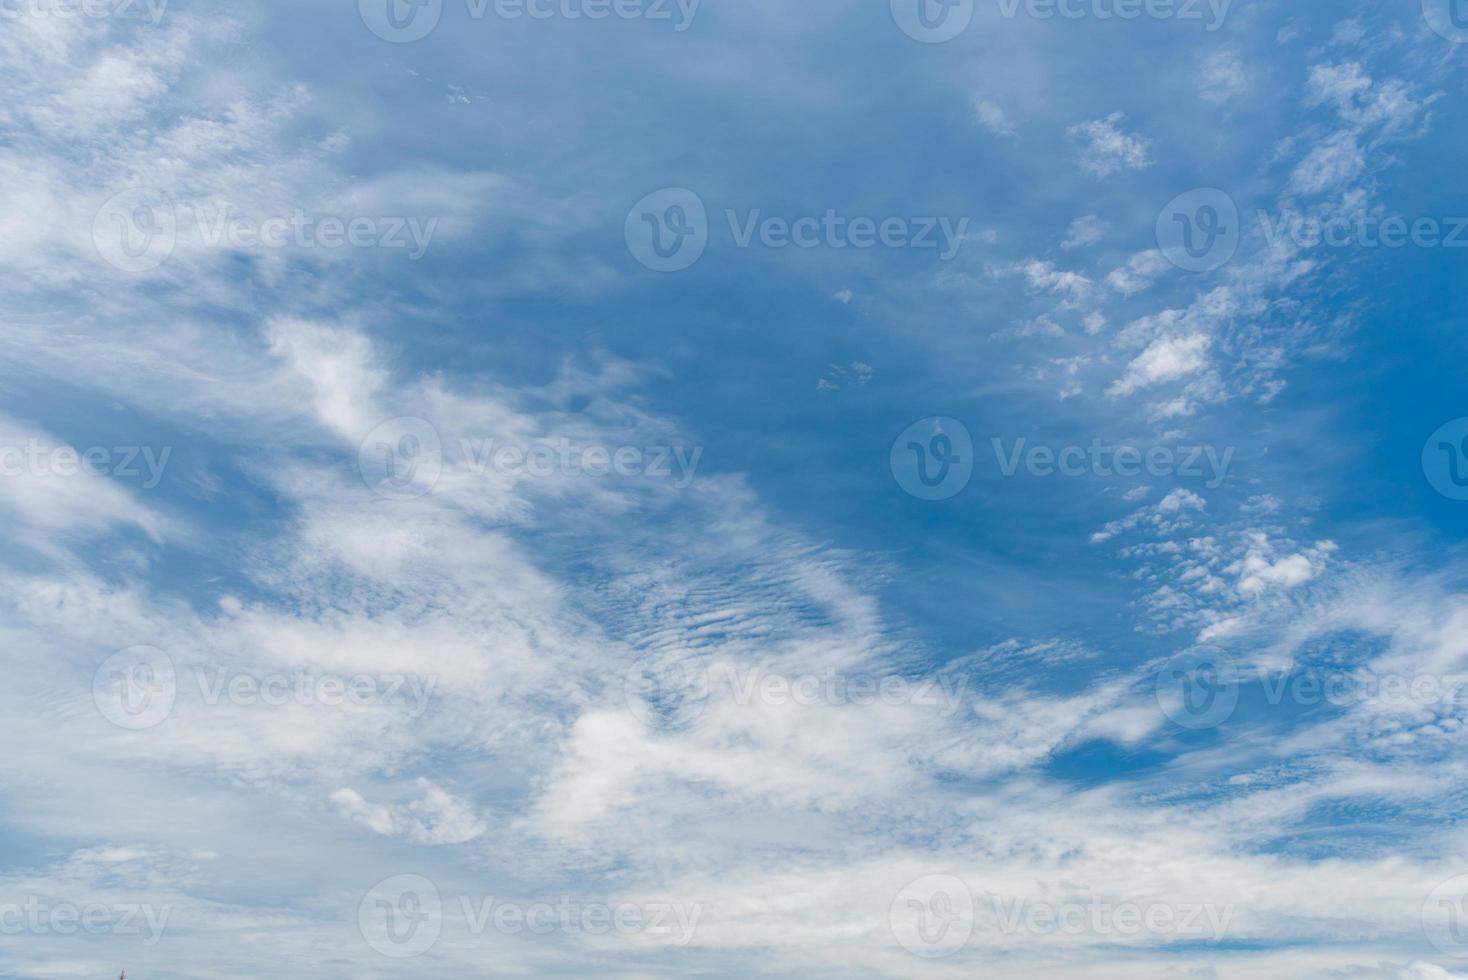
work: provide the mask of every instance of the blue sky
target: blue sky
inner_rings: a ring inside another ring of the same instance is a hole
[[[0,658],[0,976],[176,978],[486,976],[1363,978],[1445,980],[1468,975],[1468,840],[1460,826],[1468,672],[1468,406],[1463,397],[1468,204],[1461,193],[1468,13],[1461,1],[1301,2],[592,0],[263,3],[11,0],[0,4],[0,259],[8,272],[0,309]]]

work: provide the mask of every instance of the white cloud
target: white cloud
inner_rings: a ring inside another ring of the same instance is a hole
[[[1161,251],[1155,249],[1134,254],[1129,260],[1126,266],[1114,270],[1107,278],[1108,285],[1125,296],[1130,296],[1148,289],[1159,275],[1173,267]]]
[[[1441,967],[1433,964],[1419,962],[1411,964],[1399,973],[1397,980],[1465,980],[1468,976],[1460,973],[1452,973]]]
[[[1237,53],[1229,51],[1219,51],[1209,56],[1202,64],[1198,81],[1200,93],[1205,100],[1217,104],[1223,104],[1247,90],[1248,86],[1247,72],[1244,63]]]
[[[931,680],[929,653],[886,597],[896,558],[834,552],[790,526],[736,474],[715,473],[677,495],[648,480],[527,479],[448,460],[432,495],[408,501],[377,498],[355,474],[357,439],[384,416],[431,417],[452,449],[461,435],[527,444],[665,445],[697,438],[645,408],[641,368],[570,366],[535,386],[511,387],[494,362],[518,358],[486,297],[523,282],[543,295],[622,279],[595,259],[475,269],[470,286],[436,266],[398,295],[345,262],[260,261],[182,244],[175,262],[142,280],[98,279],[88,230],[90,198],[121,180],[176,180],[184,203],[225,196],[253,214],[300,206],[444,213],[446,242],[504,230],[519,242],[564,242],[621,217],[615,195],[537,193],[537,178],[421,167],[359,179],[346,171],[372,166],[375,130],[429,131],[435,121],[338,102],[333,72],[313,72],[322,92],[288,83],[288,60],[254,63],[236,25],[187,19],[111,52],[114,26],[22,17],[0,35],[10,149],[0,153],[0,248],[26,301],[0,331],[13,374],[87,390],[76,412],[115,405],[187,431],[224,521],[199,532],[174,512],[191,504],[103,480],[0,480],[0,501],[18,548],[0,572],[0,732],[9,821],[20,839],[96,843],[5,878],[6,892],[167,903],[181,916],[156,966],[177,973],[226,959],[251,975],[294,976],[300,963],[329,962],[364,978],[383,968],[354,921],[364,885],[410,867],[431,874],[449,896],[551,887],[602,900],[684,897],[708,905],[688,955],[716,974],[1004,976],[1105,980],[1225,970],[1240,980],[1304,980],[1332,976],[1451,980],[1453,973],[1412,959],[1423,895],[1452,869],[1452,832],[1423,828],[1419,856],[1350,851],[1324,861],[1265,843],[1321,837],[1309,814],[1422,801],[1422,813],[1461,792],[1453,767],[1415,764],[1403,747],[1451,746],[1464,721],[1455,707],[1429,719],[1375,704],[1280,738],[1239,717],[1219,750],[1177,745],[1152,693],[1157,677],[1139,642],[1083,655],[1068,641],[989,648],[955,670],[972,688],[938,712],[919,704],[788,705],[710,698],[684,727],[649,728],[619,688],[624,667],[638,655],[823,675],[827,668]],[[1405,669],[1453,670],[1468,658],[1462,600],[1429,580],[1350,567],[1330,543],[1285,537],[1299,493],[1264,481],[1210,497],[1179,487],[1096,533],[1102,542],[1132,531],[1117,565],[1143,592],[1134,626],[1167,649],[1166,627],[1289,658],[1346,629],[1368,630]],[[1085,326],[1065,334],[1061,312],[984,308],[1008,283],[985,282],[967,316],[1064,337],[1015,374],[1096,426],[1222,428],[1220,403],[1253,410],[1297,347],[1317,344],[1303,262],[1290,256],[1237,263],[1222,286],[1177,309],[1128,312],[1112,342],[1091,275],[1036,258],[999,267]],[[1237,905],[1235,949],[1171,948],[1161,960],[1150,938],[985,932],[952,960],[925,962],[893,946],[890,904],[905,883],[938,869],[961,875],[978,894],[1049,901],[1074,894]],[[92,674],[110,651],[142,641],[168,650],[190,686],[197,670],[426,674],[437,682],[423,712],[208,704],[189,686],[156,732],[114,731],[92,704]],[[428,962],[437,975],[473,975],[488,952],[505,971],[548,976],[662,968],[638,954],[656,938],[466,936],[450,929]],[[1379,159],[1379,137],[1422,117],[1428,100],[1342,65],[1312,75],[1310,100],[1337,111],[1361,160],[1307,160],[1298,187],[1349,188]],[[835,83],[804,85],[776,43],[762,73],[701,47],[689,85],[751,80],[776,105],[839,109]],[[1095,738],[1169,756],[1161,772],[1077,787],[1047,767]],[[1114,116],[1073,129],[1087,172],[1105,177],[1150,164],[1150,145]],[[98,976],[104,953],[43,934],[8,951],[18,976]],[[469,310],[484,359],[434,359],[396,346]],[[1080,382],[1122,365],[1114,396],[1183,381],[1182,390],[1100,414]],[[755,5],[728,17],[816,34],[821,17]],[[1152,253],[1139,253],[1106,280],[1125,301],[1156,277]],[[1239,97],[1238,63],[1218,54],[1204,65],[1204,98]],[[1138,505],[1151,490],[1115,482],[1067,499]],[[832,352],[827,386],[863,386],[875,372]],[[1107,225],[1090,214],[1071,223],[1064,249],[1100,242]],[[1060,594],[1090,615],[1080,569],[1068,568]],[[999,104],[978,100],[979,124],[1014,135]],[[249,908],[214,900],[216,881],[238,882]],[[515,100],[503,100],[491,126],[517,132]],[[0,444],[47,434],[7,421]],[[1105,202],[1129,220],[1157,202]],[[996,565],[989,602],[1017,585]],[[889,283],[862,279],[875,307]]]
[[[1252,542],[1247,555],[1224,570],[1236,577],[1236,589],[1245,596],[1254,596],[1275,588],[1287,590],[1308,582],[1318,576],[1337,546],[1332,542],[1324,541],[1305,551],[1276,557],[1274,546],[1263,532],[1251,534]]]
[[[162,540],[166,532],[177,529],[172,521],[142,502],[139,493],[148,482],[164,480],[173,448],[167,445],[124,447],[76,447],[52,435],[0,415],[0,511],[4,511],[12,539],[52,555],[66,552],[61,542],[72,538],[93,539],[127,527],[140,531],[156,542]],[[139,478],[131,488],[113,470],[135,470]],[[93,450],[106,450],[106,468],[94,456],[91,462],[85,454]]]
[[[332,793],[330,798],[344,816],[382,835],[404,837],[417,843],[434,845],[461,844],[474,839],[486,832],[487,828],[469,803],[446,792],[426,778],[418,778],[416,785],[422,796],[404,804],[384,805],[369,804],[358,792],[350,788],[342,788]]]
[[[1080,162],[1084,171],[1098,178],[1110,177],[1125,170],[1140,170],[1152,165],[1148,154],[1149,142],[1145,139],[1120,129],[1125,114],[1116,111],[1108,117],[1071,127],[1069,131],[1072,138],[1082,143]]]
[[[1006,112],[998,105],[989,99],[980,97],[975,99],[974,104],[975,115],[981,124],[993,134],[1001,136],[1015,136],[1015,130]]]
[[[1053,262],[1031,259],[1004,267],[1001,271],[1005,273],[1022,273],[1032,291],[1062,294],[1072,303],[1082,300],[1090,294],[1094,287],[1093,281],[1080,273],[1058,269]]]
[[[1154,341],[1129,364],[1123,377],[1110,386],[1109,393],[1115,396],[1125,396],[1142,389],[1178,380],[1198,372],[1207,364],[1206,356],[1210,341],[1206,335],[1195,334],[1176,338],[1165,338]]]
[[[1291,193],[1313,195],[1339,189],[1362,174],[1365,169],[1365,158],[1353,132],[1342,131],[1321,142],[1307,156],[1293,171],[1290,181]]]
[[[1109,224],[1095,215],[1087,215],[1075,219],[1069,226],[1065,239],[1061,242],[1061,247],[1068,250],[1088,246],[1101,240],[1109,229]]]

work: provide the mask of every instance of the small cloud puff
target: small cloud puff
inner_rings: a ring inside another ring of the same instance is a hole
[[[1222,51],[1209,56],[1203,63],[1198,81],[1200,95],[1207,101],[1220,105],[1247,90],[1248,80],[1244,64],[1238,55],[1232,52]]]
[[[1107,393],[1115,397],[1129,395],[1141,389],[1181,379],[1200,371],[1207,363],[1206,353],[1210,343],[1210,338],[1202,333],[1182,337],[1157,339],[1130,363],[1123,377],[1114,383]]]
[[[1012,124],[1005,111],[992,101],[982,98],[977,98],[974,103],[975,116],[983,126],[995,135],[1004,136],[1015,136],[1015,131]]]
[[[1107,281],[1112,288],[1126,296],[1130,296],[1150,288],[1156,278],[1172,266],[1161,251],[1155,249],[1134,254],[1126,266],[1116,269],[1108,276]]]
[[[826,375],[818,380],[817,391],[833,391],[840,390],[843,384],[849,383],[858,386],[866,386],[875,375],[875,369],[862,362],[853,362],[846,366],[831,364]]]
[[[1061,243],[1061,247],[1068,250],[1087,246],[1100,240],[1109,229],[1110,225],[1096,215],[1087,215],[1077,218],[1071,222],[1066,237]]]
[[[381,835],[403,837],[416,843],[433,845],[462,843],[481,836],[487,829],[475,814],[472,805],[444,791],[429,780],[421,778],[415,784],[423,794],[420,799],[405,804],[393,805],[371,804],[352,788],[341,788],[329,796],[341,815]]]
[[[1083,170],[1098,178],[1110,177],[1125,170],[1144,169],[1152,164],[1148,154],[1149,143],[1145,138],[1125,132],[1119,125],[1125,117],[1122,112],[1114,112],[1109,117],[1070,127],[1069,132],[1071,138],[1082,142],[1080,163]]]

